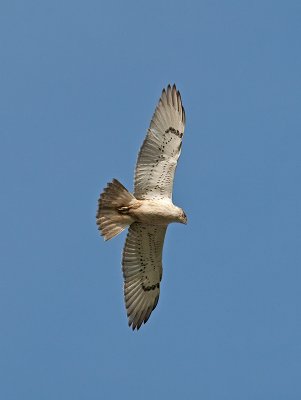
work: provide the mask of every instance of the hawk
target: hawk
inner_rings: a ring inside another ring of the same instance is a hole
[[[134,191],[132,195],[116,178],[109,182],[100,197],[98,203],[98,209],[96,217],[98,228],[105,240],[111,239],[129,226],[122,257],[122,266],[124,281],[124,295],[129,325],[133,330],[141,328],[142,323],[146,323],[158,303],[162,273],[162,252],[165,235],[168,224],[174,222],[187,224],[187,218],[184,211],[173,204],[172,199],[173,184],[175,171],[180,154],[185,125],[185,112],[183,107],[180,93],[175,86],[168,85],[167,89],[163,89],[162,94],[154,113],[146,136],[139,152],[135,172]]]

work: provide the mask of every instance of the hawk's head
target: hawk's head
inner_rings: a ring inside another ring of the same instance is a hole
[[[180,209],[181,213],[180,211],[179,221],[180,223],[187,224],[187,217],[184,211],[182,210],[184,209]]]

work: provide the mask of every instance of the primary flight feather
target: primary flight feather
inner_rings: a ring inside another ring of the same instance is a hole
[[[163,89],[161,97],[156,108],[144,141],[140,149],[135,171],[134,195],[132,194],[116,179],[109,183],[100,196],[98,204],[98,210],[96,218],[98,227],[105,240],[111,239],[129,226],[128,232],[123,252],[122,265],[124,280],[124,294],[129,326],[133,329],[139,329],[142,323],[146,323],[158,302],[162,275],[162,252],[165,234],[168,224],[174,222],[187,223],[187,218],[183,210],[172,203],[172,195],[174,175],[180,153],[185,126],[185,113],[182,103],[181,96],[175,85],[168,85],[167,90]]]

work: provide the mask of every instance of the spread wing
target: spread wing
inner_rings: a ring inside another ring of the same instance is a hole
[[[129,325],[133,329],[139,329],[143,322],[146,323],[151,313],[158,303],[160,288],[160,283],[162,276],[162,252],[165,234],[167,226],[158,226],[139,223],[135,222],[130,226],[124,247],[122,263],[123,267],[124,285],[124,293]]]
[[[172,194],[174,175],[178,159],[180,155],[183,135],[185,126],[185,113],[180,94],[175,85],[172,87],[169,85],[166,90],[164,89],[151,121],[147,134],[139,153],[135,173],[135,190],[134,194],[137,199],[153,199],[172,198]]]

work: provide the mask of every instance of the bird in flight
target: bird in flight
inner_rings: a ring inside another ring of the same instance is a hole
[[[173,204],[172,199],[173,184],[175,171],[180,154],[185,125],[185,112],[183,107],[180,93],[175,86],[168,85],[167,89],[163,89],[162,94],[154,113],[146,136],[139,152],[135,170],[134,193],[130,193],[118,180],[114,179],[108,184],[99,198],[96,219],[98,227],[105,240],[111,239],[128,227],[129,228],[123,251],[122,262],[122,268],[124,280],[124,295],[129,325],[133,330],[141,328],[142,323],[146,323],[158,303],[162,273],[162,252],[165,234],[168,224],[174,222],[187,224],[187,218],[184,211]]]

